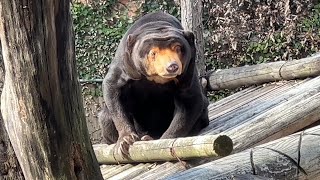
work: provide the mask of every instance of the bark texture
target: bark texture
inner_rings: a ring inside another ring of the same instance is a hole
[[[0,0],[0,32],[5,68],[5,79],[1,102],[1,109],[6,128],[14,150],[21,166],[25,179],[101,179],[101,173],[90,142],[86,125],[83,107],[75,65],[74,40],[70,10],[70,2],[66,0],[58,0],[54,1],[48,0]]]
[[[201,76],[205,75],[206,65],[205,66],[204,51],[204,41],[203,34],[202,13],[202,1],[198,0],[181,0],[181,23],[185,30],[188,30],[193,32],[195,36],[196,47],[197,51],[196,64],[198,71],[200,75]]]
[[[0,112],[0,179],[15,179],[17,180],[24,179],[24,177],[18,161],[15,154],[8,135],[4,125],[4,122],[2,118],[1,111]],[[1,48],[1,44],[0,47],[0,97],[1,95],[3,86],[4,78],[4,66],[3,62]],[[1,106],[1,102],[0,100],[0,104]]]

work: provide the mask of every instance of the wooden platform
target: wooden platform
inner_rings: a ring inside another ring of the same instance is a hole
[[[234,149],[233,153],[237,153],[267,142],[292,134],[312,124],[319,122],[320,116],[320,77],[295,81],[284,81],[266,84],[255,87],[250,87],[221,100],[217,102],[210,104],[209,111],[210,125],[201,132],[202,135],[209,134],[226,134],[234,141]],[[101,165],[101,171],[104,179],[164,179],[174,177],[173,179],[179,179],[185,177],[178,174],[189,168],[187,172],[198,171],[197,165],[216,161],[216,159],[201,159],[188,162],[186,167],[184,163],[178,162],[148,163],[113,165]],[[226,178],[228,172],[220,172],[226,174]],[[198,175],[194,173],[194,178]],[[315,171],[320,174],[319,170]],[[242,174],[240,170],[238,174]],[[199,172],[204,174],[204,171]]]

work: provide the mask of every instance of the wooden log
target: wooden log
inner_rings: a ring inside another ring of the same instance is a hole
[[[127,164],[122,166],[116,165],[111,165],[115,167],[113,168],[101,168],[101,172],[103,176],[103,179],[109,179],[109,178],[121,173],[122,172],[127,170],[135,166],[131,164]]]
[[[302,84],[297,87],[283,94],[280,98],[270,99],[266,99],[264,103],[260,104],[256,104],[249,106],[235,114],[213,121],[207,128],[208,129],[215,127],[213,130],[209,130],[204,134],[215,134],[222,132],[227,135],[233,140],[234,146],[234,152],[238,152],[256,145],[274,140],[293,133],[319,120],[320,104],[320,76]]]
[[[237,174],[251,174],[266,178],[277,179],[320,179],[320,126],[316,126],[316,127],[279,139],[275,141],[252,148],[239,153],[228,156],[190,169],[167,178],[168,179],[186,179],[190,180],[213,179],[230,179],[237,176]]]
[[[155,167],[151,170],[150,170],[146,173],[140,174],[140,175],[133,178],[132,180],[151,179],[159,179],[160,176],[163,180],[163,178],[182,171],[186,170],[186,166],[181,163],[166,162],[162,164],[156,167]]]
[[[0,34],[5,71],[5,80],[1,100],[1,110],[6,129],[25,178],[29,180],[38,179],[102,179],[98,163],[94,155],[87,128],[81,94],[75,64],[74,36],[72,26],[72,18],[70,10],[70,1],[66,0],[57,1],[47,0],[0,0]]]
[[[148,171],[153,167],[155,166],[155,163],[141,163],[131,168],[116,175],[112,177],[106,178],[109,180],[131,180],[138,175]]]
[[[212,135],[208,136],[203,136],[191,137],[172,139],[165,139],[149,141],[140,141],[136,142],[130,147],[129,151],[130,155],[130,159],[124,158],[114,150],[115,144],[109,145],[103,144],[93,145],[96,156],[100,164],[114,164],[121,163],[144,162],[167,161],[177,160],[179,159],[183,160],[201,157],[206,157],[225,156],[230,154],[233,148],[233,144],[231,139],[227,136],[223,135],[215,136],[217,135]]]
[[[209,77],[208,85],[208,89],[213,90],[229,89],[233,89],[238,87],[264,83],[285,80],[300,79],[308,77],[314,77],[320,75],[320,54],[316,54],[316,55],[298,60],[288,61],[282,61],[260,64],[256,65],[239,67],[233,68],[228,69],[218,70],[212,73]]]

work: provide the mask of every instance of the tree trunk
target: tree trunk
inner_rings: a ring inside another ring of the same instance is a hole
[[[1,109],[6,128],[14,150],[16,154],[26,179],[102,179],[101,173],[90,142],[86,125],[83,107],[75,65],[74,40],[70,10],[70,2],[66,0],[55,1],[47,0],[36,1],[32,0],[0,0],[0,32],[5,68],[5,79],[1,102]]]
[[[195,34],[196,50],[197,48],[196,59],[196,65],[200,75],[201,76],[205,75],[206,65],[205,66],[204,51],[204,43],[203,34],[202,13],[202,1],[198,0],[197,1],[191,0],[182,0],[180,1],[181,5],[181,21],[182,25],[186,31],[187,30],[191,31]]]
[[[12,146],[9,139],[7,132],[5,128],[3,119],[2,118],[1,111],[0,114],[0,179],[13,179],[17,180],[24,179],[24,177],[18,161],[15,154]],[[3,86],[4,78],[4,68],[1,50],[1,45],[0,47],[0,94],[1,96]],[[0,104],[1,106],[1,102],[0,100]]]

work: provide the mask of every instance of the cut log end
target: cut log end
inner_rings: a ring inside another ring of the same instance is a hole
[[[231,153],[233,149],[233,142],[230,137],[229,137],[225,135],[220,135],[222,136],[217,137],[214,142],[213,147],[213,148],[217,155],[222,156],[226,156],[230,154],[231,154]]]

